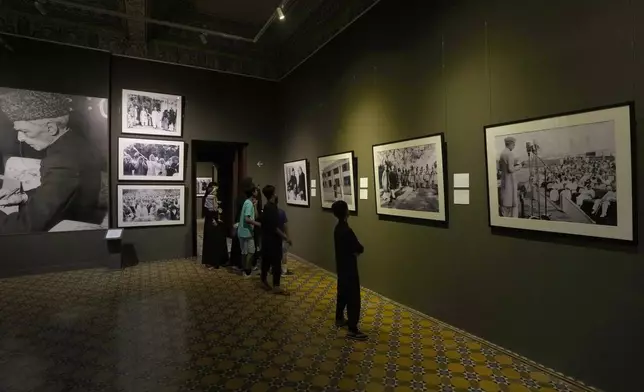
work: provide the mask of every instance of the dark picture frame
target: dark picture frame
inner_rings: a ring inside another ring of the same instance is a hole
[[[330,209],[334,201],[342,199],[347,203],[350,212],[357,212],[357,189],[355,159],[354,151],[347,151],[339,153],[320,156],[317,158],[318,162],[319,194],[322,208],[326,209]],[[346,160],[348,164],[343,164],[336,168],[330,168],[332,179],[328,179],[328,175],[325,170],[331,162]],[[332,200],[325,200],[326,195],[330,192]],[[349,177],[349,184],[346,184],[346,173]],[[331,187],[328,186],[329,181],[332,181]]]
[[[378,215],[444,222],[448,222],[448,202],[446,182],[446,147],[444,133],[437,133],[428,135],[372,145],[372,153],[374,173],[374,198]],[[393,188],[388,184],[393,182]]]
[[[290,161],[283,164],[285,198],[286,204],[294,206],[309,208],[311,196],[310,187],[310,169],[308,159],[300,159],[298,160]],[[304,179],[301,178],[302,174],[304,175]]]
[[[489,227],[544,232],[630,242],[636,242],[636,196],[634,142],[634,102],[624,103],[487,126],[483,128],[487,183],[488,219]]]

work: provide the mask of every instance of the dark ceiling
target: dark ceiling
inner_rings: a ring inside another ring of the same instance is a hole
[[[110,51],[115,54],[143,58],[199,67],[273,80],[281,79],[348,25],[380,0],[37,0],[0,0],[0,33],[21,36]],[[287,18],[282,21],[278,20],[276,9],[281,5]],[[10,37],[5,37],[6,45],[0,47],[0,51],[10,49]]]

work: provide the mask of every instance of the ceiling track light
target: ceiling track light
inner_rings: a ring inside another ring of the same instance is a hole
[[[283,20],[285,19],[285,15],[283,10],[282,7],[283,6],[278,6],[276,11],[277,11],[278,18],[279,20]]]
[[[199,36],[200,40],[201,40],[202,44],[206,45],[208,43],[206,34],[205,33],[201,33]]]
[[[44,16],[47,15],[47,11],[44,5],[44,1],[42,0],[35,0],[34,3],[35,8]]]

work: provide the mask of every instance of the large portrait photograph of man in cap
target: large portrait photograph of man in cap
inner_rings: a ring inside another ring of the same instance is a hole
[[[621,106],[486,128],[486,139],[490,220],[491,226],[496,226],[600,237],[632,241],[633,237],[632,205],[633,201],[630,106]]]
[[[108,99],[0,87],[0,235],[104,229],[109,227],[108,122]]]

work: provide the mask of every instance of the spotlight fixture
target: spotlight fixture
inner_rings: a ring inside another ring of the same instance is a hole
[[[285,19],[285,15],[281,6],[278,6],[277,9],[277,13],[279,20],[283,20]]]
[[[42,0],[35,0],[34,3],[35,8],[44,16],[45,15],[47,15],[47,11],[44,5],[44,1]]]
[[[199,36],[200,40],[201,40],[202,44],[206,45],[208,43],[207,38],[205,33],[201,33]]]

